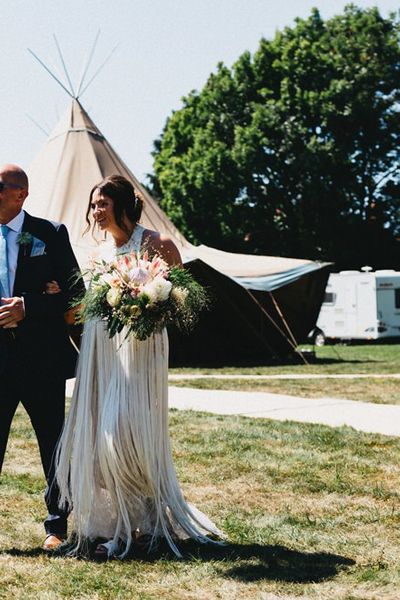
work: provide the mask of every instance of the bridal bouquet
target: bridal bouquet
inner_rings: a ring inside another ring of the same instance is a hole
[[[170,267],[159,255],[150,258],[147,251],[142,254],[133,252],[119,256],[111,264],[104,261],[95,262],[87,272],[89,286],[81,303],[78,317],[81,322],[95,318],[105,320],[110,339],[125,327],[127,331],[127,336],[131,334],[142,341],[167,325],[173,324],[184,330],[190,330],[197,320],[199,312],[208,304],[208,297],[203,287],[194,280],[190,273],[180,267]]]

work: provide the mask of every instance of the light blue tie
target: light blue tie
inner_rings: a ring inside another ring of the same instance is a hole
[[[7,242],[7,236],[10,229],[7,225],[2,224],[0,227],[0,273],[1,295],[3,297],[11,297],[10,287],[9,282],[8,261]]]

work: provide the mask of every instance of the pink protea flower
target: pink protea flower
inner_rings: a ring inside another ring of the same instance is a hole
[[[143,285],[149,280],[150,276],[149,272],[144,268],[142,267],[134,267],[133,269],[131,268],[129,272],[129,278],[130,282],[135,284],[136,285]]]

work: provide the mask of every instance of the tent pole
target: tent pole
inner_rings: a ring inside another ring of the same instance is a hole
[[[80,91],[79,96],[83,95],[83,94],[106,64],[109,60],[114,52],[118,48],[119,44],[117,44],[112,50],[107,57],[99,67],[96,71],[92,77],[83,89],[84,90]]]
[[[302,353],[297,350],[297,343],[292,341],[284,332],[269,314],[266,310],[257,299],[251,292],[251,291],[246,288],[244,288],[246,291],[256,303],[262,311],[272,323],[275,327],[286,340],[296,353],[300,354],[301,357],[305,364],[309,364],[308,363],[302,354]],[[280,315],[284,323],[285,322],[281,314]],[[278,312],[279,315],[279,311]]]
[[[78,84],[77,93],[77,98],[79,98],[81,92],[81,88],[83,84],[88,70],[93,57],[94,53],[100,34],[100,30],[98,30],[91,50],[89,54],[88,59],[84,68]]]
[[[293,334],[279,306],[277,301],[273,295],[271,291],[269,293],[273,301],[274,305],[286,328],[293,342],[296,346],[296,348],[298,347],[298,343]],[[305,358],[302,352],[301,352],[296,349],[297,350],[295,351],[299,353],[303,360],[305,364],[309,364]]]
[[[277,358],[277,354],[260,333],[260,331],[255,327],[253,325],[249,319],[239,310],[232,298],[232,295],[228,294],[223,290],[221,295],[221,291],[219,296],[223,296],[227,302],[239,316],[247,325],[251,329],[255,335],[267,349],[272,357]],[[242,288],[247,292],[249,291],[245,288]],[[262,308],[259,304],[259,308],[263,309]]]
[[[73,94],[67,89],[64,85],[53,73],[45,64],[30,48],[27,49],[42,66],[53,78],[67,93],[71,98],[74,98]]]
[[[38,128],[41,132],[45,134],[46,138],[47,137],[49,136],[49,132],[44,129],[32,116],[27,113],[24,114],[38,127]]]
[[[66,78],[70,87],[71,92],[74,97],[76,95],[75,94],[73,86],[63,57],[62,52],[55,34],[53,34],[53,38],[59,55]]]

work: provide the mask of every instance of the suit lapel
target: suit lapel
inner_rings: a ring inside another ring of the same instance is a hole
[[[20,284],[21,278],[23,274],[24,259],[30,255],[31,245],[20,244],[19,246],[15,278],[13,292],[14,295],[15,291],[20,289]],[[29,223],[30,225],[30,217],[25,211],[25,215],[22,227],[21,232],[30,232]]]

